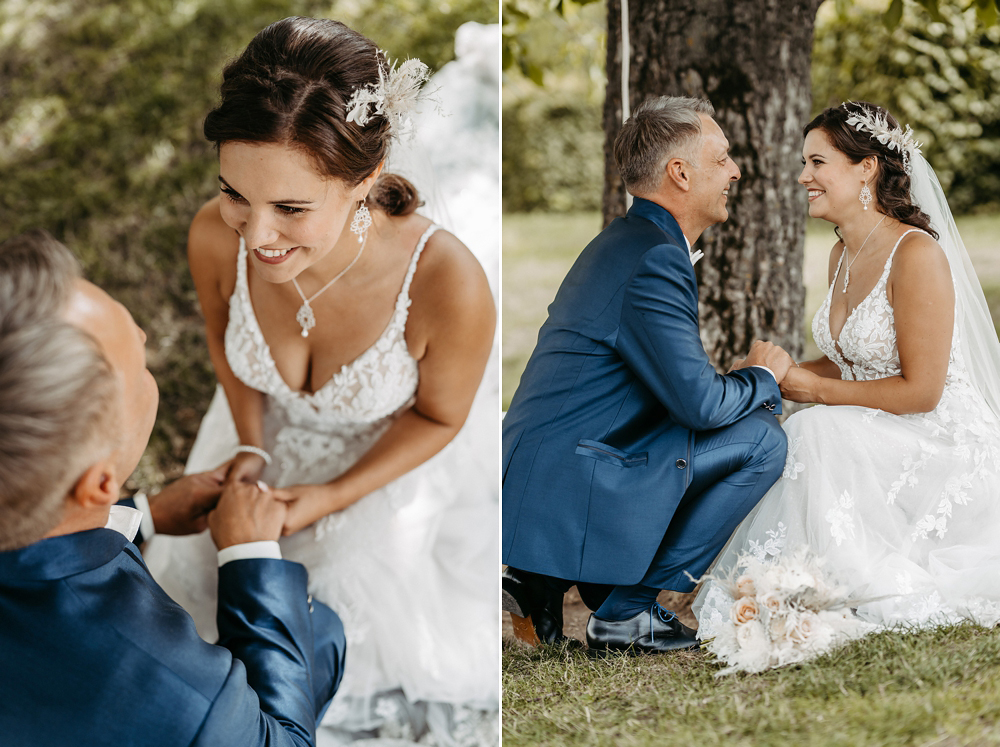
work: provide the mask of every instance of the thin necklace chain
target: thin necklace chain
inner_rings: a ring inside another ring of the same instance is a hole
[[[366,246],[368,233],[366,230],[361,245],[356,255],[347,266],[310,297],[306,297],[298,283],[296,277],[291,280],[303,303],[296,315],[296,319],[302,328],[302,336],[307,338],[310,330],[316,326],[315,314],[309,304],[327,290],[350,270],[360,258]]]
[[[858,257],[869,239],[874,232],[882,223],[886,219],[887,215],[883,215],[882,219],[876,224],[866,237],[861,246],[860,246],[853,259],[848,256],[847,267],[846,265],[844,283],[842,291],[843,293],[847,293],[850,274],[850,268],[854,262]],[[847,255],[847,246],[845,240],[844,249],[844,254]]]

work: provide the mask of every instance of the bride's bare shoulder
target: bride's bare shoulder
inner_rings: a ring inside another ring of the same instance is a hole
[[[196,285],[201,280],[213,280],[219,283],[221,289],[228,288],[230,293],[235,282],[236,258],[239,246],[239,235],[222,220],[220,209],[220,197],[217,196],[205,203],[199,210],[193,219],[188,233],[188,260]]]

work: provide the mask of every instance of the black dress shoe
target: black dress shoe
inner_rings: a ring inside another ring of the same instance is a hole
[[[521,641],[534,646],[543,643],[560,643],[566,639],[562,633],[563,619],[562,608],[564,595],[552,589],[537,575],[509,567],[504,570],[502,577],[502,609],[510,612],[515,636]]]
[[[608,621],[591,614],[586,629],[586,640],[591,651],[598,655],[613,651],[626,651],[632,653],[658,653],[697,648],[699,644],[695,631],[680,623],[675,614],[654,603],[650,608],[625,621]]]

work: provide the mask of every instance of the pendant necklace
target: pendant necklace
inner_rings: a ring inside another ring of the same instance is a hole
[[[883,215],[882,219],[875,225],[859,248],[853,259],[849,258],[846,266],[844,282],[842,292],[847,293],[850,274],[850,267],[858,257],[863,249],[869,238],[885,219],[888,215]],[[847,255],[847,247],[845,242],[844,254]]]
[[[367,230],[356,255],[346,267],[309,298],[305,296],[298,283],[296,278],[292,278],[292,283],[303,301],[302,305],[296,314],[296,319],[302,328],[301,336],[307,339],[310,330],[316,326],[316,318],[310,304],[349,271],[360,258],[365,248],[367,241]]]

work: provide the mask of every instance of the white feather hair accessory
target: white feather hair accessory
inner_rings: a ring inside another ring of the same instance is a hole
[[[867,132],[880,143],[890,149],[899,152],[903,157],[905,173],[912,175],[912,159],[914,155],[921,153],[920,143],[915,140],[910,126],[906,125],[905,129],[889,125],[886,115],[871,111],[855,102],[845,102],[841,105],[850,115],[846,121],[849,126],[854,126],[858,132]],[[856,109],[848,109],[848,104],[852,105]]]
[[[400,140],[407,140],[413,137],[412,115],[419,101],[427,97],[421,87],[429,80],[429,67],[418,59],[408,59],[397,67],[397,62],[390,62],[387,54],[380,49],[378,55],[385,59],[384,65],[379,59],[379,82],[356,88],[347,105],[347,120],[363,128],[374,116],[382,116],[388,119],[392,136]]]

